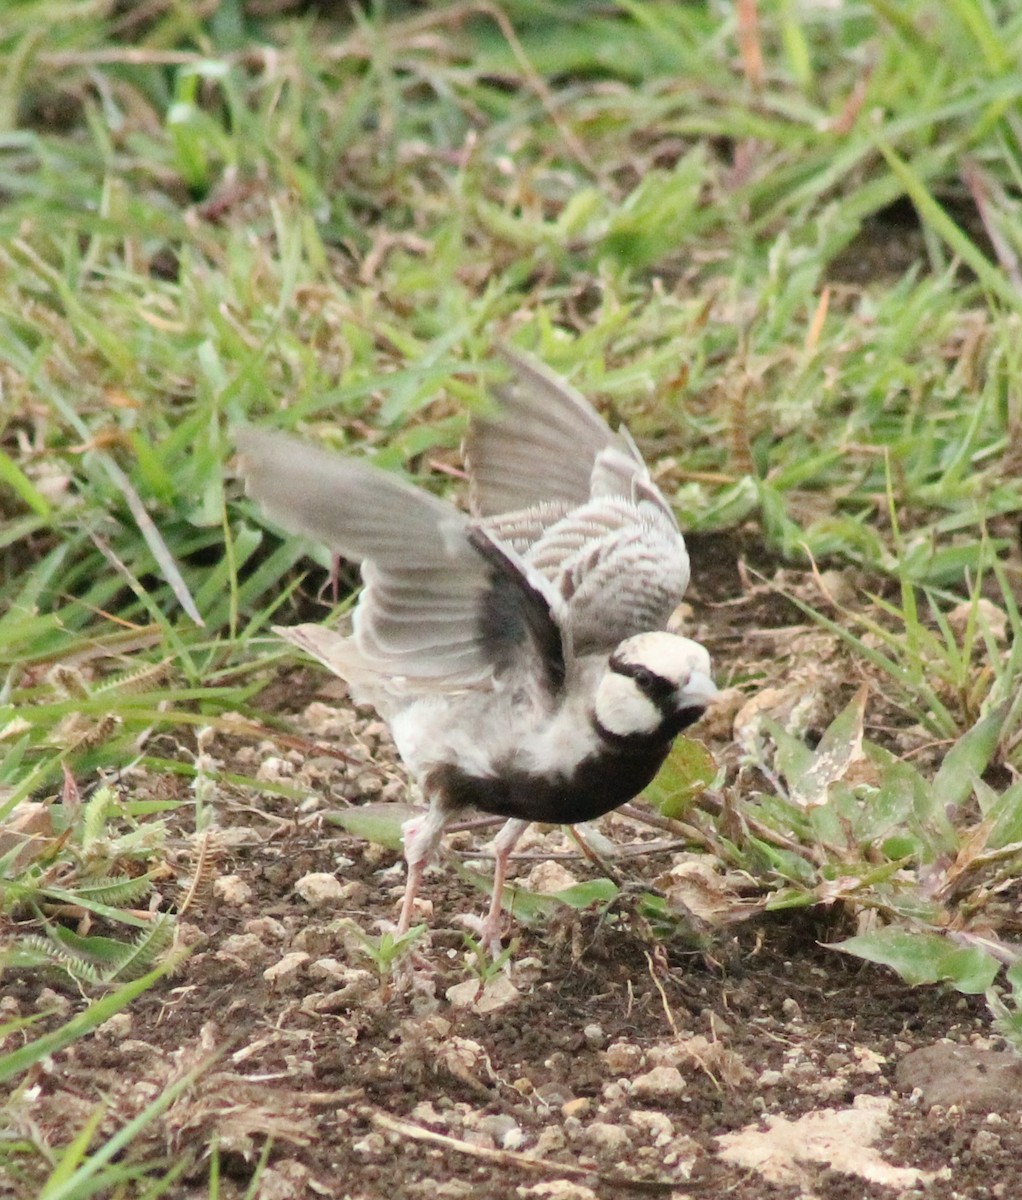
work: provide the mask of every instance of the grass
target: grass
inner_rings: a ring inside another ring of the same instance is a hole
[[[80,981],[116,981],[142,972],[173,933],[173,912],[203,871],[202,841],[217,788],[237,783],[202,755],[204,733],[266,726],[257,695],[283,653],[266,637],[271,621],[289,619],[308,547],[276,537],[224,476],[235,421],[288,427],[415,474],[456,444],[492,337],[514,335],[586,391],[606,398],[659,459],[685,528],[711,532],[753,523],[771,553],[799,565],[858,569],[868,583],[852,604],[807,603],[861,665],[889,684],[903,720],[960,749],[953,790],[958,823],[916,803],[930,780],[862,735],[870,707],[855,708],[831,739],[847,748],[828,769],[783,727],[766,729],[736,785],[756,831],[723,852],[760,881],[764,904],[832,903],[838,875],[843,905],[877,923],[845,948],[894,964],[911,981],[944,979],[988,991],[1000,1024],[1018,1040],[1022,1002],[1015,951],[988,899],[1017,872],[1022,756],[1018,534],[1022,504],[1019,225],[1022,16],[988,0],[802,6],[760,0],[757,29],[740,26],[741,5],[647,3],[372,5],[337,22],[296,5],[116,5],[24,0],[5,13],[0,56],[0,818],[20,839],[0,853],[6,942],[0,970],[59,970]],[[191,875],[162,890],[157,919],[136,909],[165,859],[166,822],[187,833]],[[961,869],[936,906],[915,905],[915,891],[938,854]],[[971,922],[994,940],[963,947]],[[880,798],[893,824],[866,819]],[[718,850],[710,806],[699,820]],[[1005,619],[999,637],[984,601]],[[948,615],[965,600],[964,626]]]

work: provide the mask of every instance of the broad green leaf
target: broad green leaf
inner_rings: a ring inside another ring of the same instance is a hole
[[[815,870],[807,860],[792,852],[779,848],[764,840],[750,836],[748,840],[751,847],[754,847],[770,869],[783,878],[809,887],[813,886],[815,879]]]
[[[915,792],[917,787],[925,791],[926,783],[911,765],[898,760],[888,751],[867,742],[862,746],[866,757],[879,771],[880,777],[877,789],[862,801],[859,811],[853,822],[856,840],[860,845],[889,838],[894,839],[904,836],[909,819],[915,808]]]
[[[776,746],[776,764],[781,775],[791,784],[793,780],[798,780],[810,770],[813,760],[813,752],[802,740],[789,732],[774,719],[768,717],[763,722],[764,728],[768,731]]]
[[[713,781],[717,772],[717,764],[705,746],[698,740],[686,737],[678,737],[667,759],[656,777],[643,793],[643,797],[664,816],[674,819],[682,818],[695,800]]]
[[[549,915],[561,905],[583,910],[593,904],[607,904],[617,896],[619,889],[610,879],[600,878],[579,883],[554,893],[542,893],[531,891],[511,883],[504,886],[503,897],[503,906],[526,924]],[[458,873],[486,894],[492,890],[492,875],[479,872],[459,864]]]
[[[325,818],[330,824],[338,825],[347,832],[366,841],[396,850],[401,849],[403,845],[402,826],[404,822],[417,816],[423,816],[425,812],[423,808],[406,804],[380,802],[367,804],[327,814]]]
[[[959,947],[941,934],[930,932],[918,932],[891,927],[876,932],[853,937],[835,945],[836,949],[874,963],[891,967],[907,982],[913,985],[950,982],[955,989],[966,994],[981,994],[991,985],[1000,968],[999,961],[979,947]]]
[[[994,850],[1016,843],[1022,842],[1022,780],[1017,780],[998,796],[983,785],[979,785],[994,797],[984,817],[991,825],[986,844],[987,849]]]
[[[807,769],[794,776],[788,775],[787,780],[792,800],[808,809],[826,803],[829,785],[844,778],[851,764],[861,757],[864,713],[868,689],[864,683],[823,734]]]
[[[881,850],[885,857],[895,860],[912,859],[920,856],[924,848],[920,840],[907,834],[894,835],[881,841]]]
[[[962,736],[947,754],[933,781],[932,789],[935,802],[944,808],[960,806],[972,793],[974,782],[988,766],[996,749],[1003,725],[1010,706],[1008,702],[1003,702],[991,711]]]

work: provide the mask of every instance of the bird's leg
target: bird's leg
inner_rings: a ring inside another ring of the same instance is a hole
[[[495,837],[493,842],[495,858],[493,890],[490,907],[481,930],[481,939],[494,959],[498,957],[502,950],[500,933],[502,921],[502,894],[510,853],[531,822],[512,818],[507,821]]]
[[[399,936],[407,932],[410,927],[414,904],[424,872],[432,858],[450,817],[435,802],[431,802],[428,812],[423,816],[414,817],[402,823],[403,847],[408,869],[406,885],[397,931]]]

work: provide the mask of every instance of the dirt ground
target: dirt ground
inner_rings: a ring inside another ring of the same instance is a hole
[[[341,685],[303,667],[271,681],[258,702],[264,712],[286,715],[295,733],[346,752],[350,761],[285,745],[218,736],[201,747],[211,763],[297,789],[306,801],[222,787],[216,793],[215,869],[182,918],[195,950],[173,978],[38,1071],[27,1094],[34,1131],[61,1143],[104,1098],[109,1133],[197,1063],[206,1070],[151,1131],[148,1150],[190,1160],[171,1196],[207,1196],[208,1140],[217,1133],[223,1160],[222,1196],[243,1196],[269,1136],[273,1144],[256,1193],[260,1198],[586,1197],[887,1197],[912,1191],[939,1199],[1018,1196],[1022,1152],[1021,1067],[992,1034],[984,1004],[933,988],[912,990],[891,974],[824,948],[849,930],[838,911],[772,915],[655,938],[635,898],[692,854],[662,830],[614,813],[598,825],[605,837],[637,851],[611,860],[625,888],[604,911],[559,908],[548,922],[510,925],[514,948],[510,971],[479,977],[459,917],[483,911],[484,897],[454,867],[484,845],[493,828],[453,835],[450,853],[425,880],[428,932],[394,974],[379,973],[357,936],[394,919],[404,877],[400,855],[340,832],[327,818],[344,805],[408,797],[379,722],[344,705]],[[792,608],[735,570],[744,547],[730,539],[696,539],[690,632],[709,642],[722,681],[739,683],[738,699],[773,691],[779,712],[791,695],[819,689],[821,721],[860,681]],[[539,832],[516,867],[533,885],[598,875],[559,830]],[[78,1003],[77,995],[27,980],[12,983],[2,1004],[7,1014]],[[711,723],[708,734],[714,754],[730,754],[729,730]],[[180,831],[181,878],[194,858],[195,841]],[[195,748],[168,742],[158,753],[195,756]],[[30,1195],[8,1180],[0,1195]]]

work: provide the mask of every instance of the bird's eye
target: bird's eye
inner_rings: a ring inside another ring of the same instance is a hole
[[[632,677],[640,690],[647,693],[654,686],[655,676],[651,671],[643,667],[637,667],[632,673]]]

